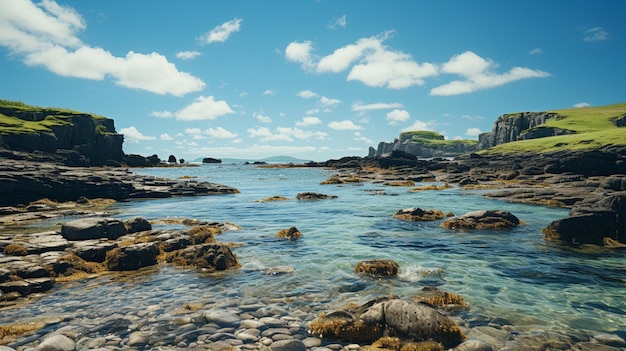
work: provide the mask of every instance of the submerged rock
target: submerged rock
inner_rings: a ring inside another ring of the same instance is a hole
[[[383,259],[374,260],[362,261],[357,264],[355,269],[355,273],[360,274],[364,274],[372,276],[397,276],[399,272],[399,264],[392,260]]]
[[[404,340],[421,341],[433,340],[440,343],[447,348],[453,347],[461,343],[466,338],[456,324],[447,317],[429,305],[411,302],[399,299],[389,299],[383,298],[371,301],[353,310],[340,310],[319,317],[309,324],[312,334],[320,334],[323,338],[359,342],[371,342],[380,338],[385,334],[395,335]]]
[[[481,210],[467,213],[459,217],[455,217],[445,221],[440,225],[446,229],[458,230],[479,229],[493,229],[508,228],[516,226],[521,223],[519,219],[511,213],[507,211],[497,210]]]
[[[291,227],[287,229],[285,229],[280,230],[276,235],[279,238],[288,239],[292,241],[294,241],[298,239],[302,236],[302,234],[299,229],[298,229],[294,226]]]
[[[335,195],[329,195],[317,193],[309,192],[305,192],[303,193],[298,193],[296,197],[299,200],[317,200],[330,199],[334,199],[338,197]]]
[[[420,208],[409,208],[405,209],[402,209],[392,216],[395,218],[408,221],[432,221],[442,219],[446,216],[442,210],[435,210],[431,209],[423,210]]]

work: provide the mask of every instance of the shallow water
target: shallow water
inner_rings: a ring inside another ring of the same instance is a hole
[[[321,169],[268,169],[245,165],[203,165],[199,167],[138,169],[134,172],[164,177],[195,176],[197,181],[210,181],[235,187],[241,190],[241,194],[126,202],[115,205],[122,219],[141,216],[150,220],[175,217],[235,223],[244,230],[227,232],[217,237],[217,241],[243,243],[233,250],[242,264],[241,269],[216,275],[210,275],[169,267],[150,269],[122,280],[113,275],[76,283],[69,287],[58,286],[50,293],[25,307],[0,313],[0,324],[41,316],[61,316],[65,314],[98,315],[113,309],[120,313],[133,313],[148,306],[165,311],[179,308],[184,304],[216,298],[243,301],[250,299],[287,302],[292,310],[314,314],[341,306],[350,301],[361,303],[380,295],[411,296],[428,284],[462,295],[470,306],[466,316],[481,315],[508,320],[520,330],[530,331],[582,329],[597,332],[626,333],[626,253],[601,250],[586,252],[557,247],[542,240],[541,229],[554,220],[567,216],[567,210],[515,204],[487,199],[478,194],[455,189],[410,193],[406,187],[389,187],[378,184],[320,185],[331,173]],[[501,209],[510,211],[527,224],[510,230],[465,232],[443,230],[437,222],[420,223],[398,221],[391,217],[397,210],[409,207],[441,210],[459,215],[478,209]],[[375,279],[355,275],[353,271],[357,261],[388,257],[399,263],[401,273],[398,279]],[[307,202],[295,200],[296,194],[307,191],[336,195],[337,199]],[[279,229],[296,226],[304,235],[296,242],[279,240],[275,236]],[[264,269],[292,267],[293,273],[268,275]],[[254,201],[277,195],[288,197],[289,201],[262,203]]]

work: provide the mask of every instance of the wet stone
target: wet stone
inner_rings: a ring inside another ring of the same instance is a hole
[[[306,347],[302,341],[293,339],[291,340],[282,340],[274,342],[271,346],[272,351],[306,351]]]

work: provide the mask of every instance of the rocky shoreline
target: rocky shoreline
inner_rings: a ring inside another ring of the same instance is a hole
[[[26,160],[3,159],[0,168],[0,190],[3,196],[0,205],[0,249],[0,287],[4,308],[36,298],[59,282],[122,271],[142,271],[158,264],[182,266],[209,272],[237,268],[237,260],[229,245],[214,241],[221,231],[238,229],[232,224],[179,220],[177,229],[152,229],[152,224],[141,218],[124,221],[115,219],[102,198],[120,201],[178,196],[233,194],[239,191],[228,186],[185,179],[171,180],[136,175],[121,167],[78,168]],[[456,351],[538,349],[618,350],[626,348],[626,342],[618,335],[599,333],[592,335],[574,332],[570,335],[548,331],[542,334],[520,332],[503,320],[477,316],[465,320],[451,312],[445,323],[457,336],[451,341],[445,337],[432,344],[408,345],[403,340],[390,338],[373,345],[332,339],[311,331],[311,322],[319,315],[290,309],[285,302],[250,299],[242,301],[233,293],[165,311],[157,306],[147,306],[143,311],[128,315],[111,314],[104,316],[73,315],[53,318],[31,325],[0,326],[0,350],[212,349],[271,350],[383,350],[400,348],[434,350],[452,348]],[[544,239],[571,246],[590,244],[620,249],[626,242],[626,153],[624,148],[566,154],[501,156],[470,154],[454,160],[440,159],[424,160],[399,152],[383,157],[353,157],[304,165],[308,167],[324,167],[337,171],[326,184],[370,182],[404,187],[425,181],[452,184],[494,199],[538,205],[571,208],[570,217],[557,221],[544,230]],[[390,317],[371,317],[374,310],[393,315],[392,305],[407,311],[407,298],[374,302],[355,311],[335,311],[330,313],[333,333],[339,332],[338,323],[345,326],[343,332],[363,332],[359,327],[364,314],[374,321],[371,325],[390,322]],[[36,233],[20,231],[20,225],[47,218],[80,217],[63,223],[62,228]],[[409,336],[421,335],[415,320],[401,321],[381,327],[397,331],[406,329]],[[426,308],[418,304],[415,310],[438,321],[442,306]],[[422,213],[422,209],[411,209],[409,214]],[[587,228],[582,236],[577,229]]]

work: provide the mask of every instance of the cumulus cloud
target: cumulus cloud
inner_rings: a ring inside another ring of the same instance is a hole
[[[592,105],[586,102],[582,102],[580,103],[574,104],[573,107],[576,108],[582,108],[591,106]]]
[[[124,57],[119,57],[100,47],[92,47],[83,43],[78,37],[78,33],[86,28],[86,24],[80,14],[70,7],[58,5],[54,0],[45,0],[37,4],[27,0],[0,0],[0,45],[7,47],[10,53],[19,58],[28,66],[40,66],[60,76],[96,80],[103,80],[109,76],[119,86],[143,90],[163,95],[168,94],[178,96],[200,90],[205,86],[204,82],[188,73],[179,71],[174,64],[170,63],[165,56],[155,52],[148,54],[136,53],[130,50]]]
[[[320,99],[320,104],[324,107],[333,107],[338,105],[342,102],[340,100],[336,99],[329,98],[325,96],[322,96]]]
[[[346,15],[342,15],[342,16],[336,19],[335,19],[330,23],[326,26],[330,29],[336,29],[340,27],[341,27],[345,28],[347,25],[347,17]]]
[[[272,90],[268,89],[264,91],[263,94],[265,96],[274,96],[275,94]]]
[[[355,137],[354,140],[363,142],[367,144],[373,144],[374,142],[370,139],[364,136],[359,132],[358,131],[353,133]]]
[[[470,136],[478,136],[481,132],[482,131],[478,128],[468,128],[465,133],[465,135]]]
[[[256,113],[256,112],[253,114],[256,119],[263,123],[272,123],[272,119],[268,116],[266,116],[260,113]]]
[[[485,59],[470,51],[455,56],[442,65],[441,71],[444,73],[455,74],[464,78],[464,80],[456,80],[451,82],[434,88],[430,91],[430,95],[449,96],[470,93],[476,91],[495,87],[523,79],[548,77],[549,73],[522,67],[515,67],[503,74],[494,73],[493,69],[497,67],[497,64],[491,60]]]
[[[237,137],[239,135],[236,133],[234,133],[227,130],[222,127],[218,127],[216,128],[210,128],[206,130],[206,134],[211,137],[221,139],[233,139]]]
[[[397,89],[407,88],[416,85],[424,85],[424,79],[438,74],[436,65],[429,63],[418,63],[409,55],[400,51],[391,49],[383,42],[394,35],[394,31],[388,31],[376,36],[359,39],[353,44],[349,44],[337,49],[332,53],[319,59],[312,55],[312,44],[309,40],[302,43],[293,42],[288,45],[286,52],[287,60],[300,63],[305,70],[320,73],[338,73],[351,68],[346,80],[350,81],[359,81],[367,86]]]
[[[585,31],[584,33],[583,40],[587,42],[604,41],[609,39],[608,33],[601,27],[596,27]]]
[[[150,111],[150,116],[160,118],[173,118],[174,116],[174,114],[170,111],[152,111],[151,113]]]
[[[355,125],[352,121],[348,120],[344,120],[342,121],[335,121],[328,123],[328,127],[335,130],[359,130],[363,129],[361,126]]]
[[[242,23],[242,19],[236,18],[217,26],[205,34],[200,38],[201,42],[205,44],[209,44],[217,42],[224,42],[234,33],[239,31]]]
[[[327,138],[327,134],[319,131],[305,131],[299,128],[279,127],[273,132],[265,127],[260,127],[256,128],[251,128],[246,130],[251,138],[258,138],[261,142],[274,141],[283,141],[292,142],[296,139],[307,139],[314,138],[319,140],[323,140]]]
[[[213,120],[221,116],[234,113],[226,101],[222,100],[216,102],[213,96],[200,96],[191,104],[178,111],[174,115],[177,120],[186,121]]]
[[[176,54],[176,57],[183,60],[191,60],[195,58],[200,55],[201,55],[201,53],[197,51],[181,51]]]
[[[129,127],[120,129],[119,133],[124,135],[124,139],[130,143],[137,143],[140,141],[145,141],[156,140],[157,138],[153,136],[147,136],[138,131],[136,127],[132,126]]]
[[[312,116],[304,116],[301,121],[297,121],[295,124],[296,126],[303,127],[307,126],[320,124],[322,123],[320,119],[318,117]]]
[[[299,92],[296,95],[302,98],[308,98],[306,99],[318,97],[318,94],[310,90],[303,90]]]
[[[434,123],[432,122],[425,122],[418,120],[416,120],[413,124],[407,127],[402,130],[404,132],[408,131],[425,130],[434,130]]]
[[[395,125],[399,122],[404,122],[409,120],[410,119],[410,115],[408,111],[405,110],[395,109],[394,110],[387,113],[386,115],[386,119],[389,123],[391,125]]]
[[[542,53],[542,49],[538,47],[534,49],[533,48],[530,52],[529,50],[529,55],[537,55]]]
[[[391,109],[395,109],[402,108],[404,107],[402,103],[378,103],[364,104],[361,102],[355,102],[352,106],[352,111],[359,112],[365,112],[373,110]]]

